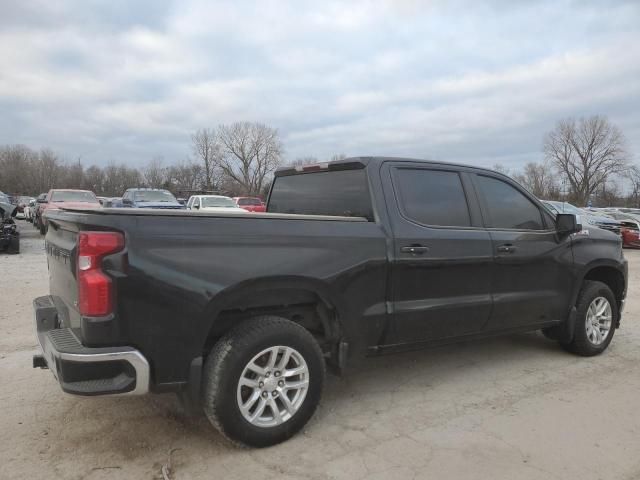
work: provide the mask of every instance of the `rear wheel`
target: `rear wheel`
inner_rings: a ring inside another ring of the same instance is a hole
[[[18,254],[20,250],[19,235],[15,234],[17,235],[12,236],[6,251],[10,254]]]
[[[579,294],[576,309],[575,331],[572,341],[562,344],[565,349],[573,353],[584,356],[592,356],[602,353],[609,345],[613,337],[618,317],[618,306],[614,294],[606,284],[596,281],[585,281]]]
[[[279,443],[291,437],[305,425],[314,413],[320,399],[325,377],[325,364],[319,345],[311,334],[301,326],[283,318],[272,316],[262,316],[245,321],[218,341],[207,358],[203,371],[203,408],[209,420],[222,434],[235,443],[255,447],[265,447]]]

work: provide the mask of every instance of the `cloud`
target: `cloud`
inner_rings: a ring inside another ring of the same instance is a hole
[[[241,120],[258,120],[280,129],[288,158],[311,155],[324,159],[335,153],[400,155],[436,158],[485,165],[500,162],[512,167],[541,158],[542,135],[561,117],[604,114],[623,129],[636,156],[640,148],[640,8],[636,2],[607,3],[603,2],[557,4],[551,1],[526,4],[497,1],[487,3],[398,1],[310,2],[185,1],[139,2],[111,1],[61,2],[15,2],[6,8],[0,21],[0,56],[5,66],[0,74],[0,143],[23,143],[36,147],[50,146],[70,158],[81,156],[88,163],[104,164],[113,159],[141,165],[159,154],[169,162],[182,160],[190,151],[190,134],[194,129]]]

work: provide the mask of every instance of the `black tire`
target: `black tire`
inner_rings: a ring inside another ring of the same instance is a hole
[[[19,236],[15,234],[11,239],[6,251],[9,254],[19,254],[20,250]]]
[[[316,409],[321,397],[325,376],[325,363],[319,344],[308,331],[299,325],[284,318],[273,316],[260,316],[245,321],[229,332],[215,344],[205,362],[203,370],[203,409],[210,422],[230,441],[240,446],[265,447],[285,441],[294,435],[309,421]],[[276,346],[293,347],[307,363],[309,382],[306,396],[293,416],[279,425],[267,427],[253,425],[242,414],[237,402],[238,383],[245,368],[254,357],[264,350]]]
[[[564,349],[572,353],[583,356],[594,356],[604,352],[612,340],[619,316],[618,305],[612,290],[604,283],[597,281],[585,281],[579,294],[576,305],[575,329],[572,342],[560,342]],[[597,346],[588,339],[586,325],[587,311],[592,301],[598,297],[604,297],[608,301],[611,308],[612,316],[611,326],[607,335],[603,342]]]

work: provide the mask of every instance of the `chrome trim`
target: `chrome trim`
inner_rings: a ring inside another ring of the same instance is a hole
[[[104,353],[80,354],[73,353],[59,352],[52,343],[46,334],[46,332],[42,332],[48,349],[42,344],[41,335],[38,335],[40,346],[46,361],[55,378],[58,379],[55,359],[58,358],[62,360],[80,362],[92,363],[110,361],[126,361],[133,367],[136,373],[136,382],[135,387],[131,392],[104,394],[101,396],[115,396],[142,395],[148,393],[149,389],[150,373],[150,369],[149,364],[145,357],[137,350],[130,347],[122,347],[121,351]]]

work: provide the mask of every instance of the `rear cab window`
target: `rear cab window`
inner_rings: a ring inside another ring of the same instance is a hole
[[[365,168],[306,172],[279,176],[275,177],[268,202],[267,212],[274,213],[337,216],[362,217],[370,221],[374,219],[371,196],[369,190],[367,174]]]
[[[472,223],[465,193],[459,173],[455,171],[440,170],[423,168],[399,167],[393,169],[393,181],[397,198],[402,215],[408,220],[425,226],[456,227],[470,227]]]

